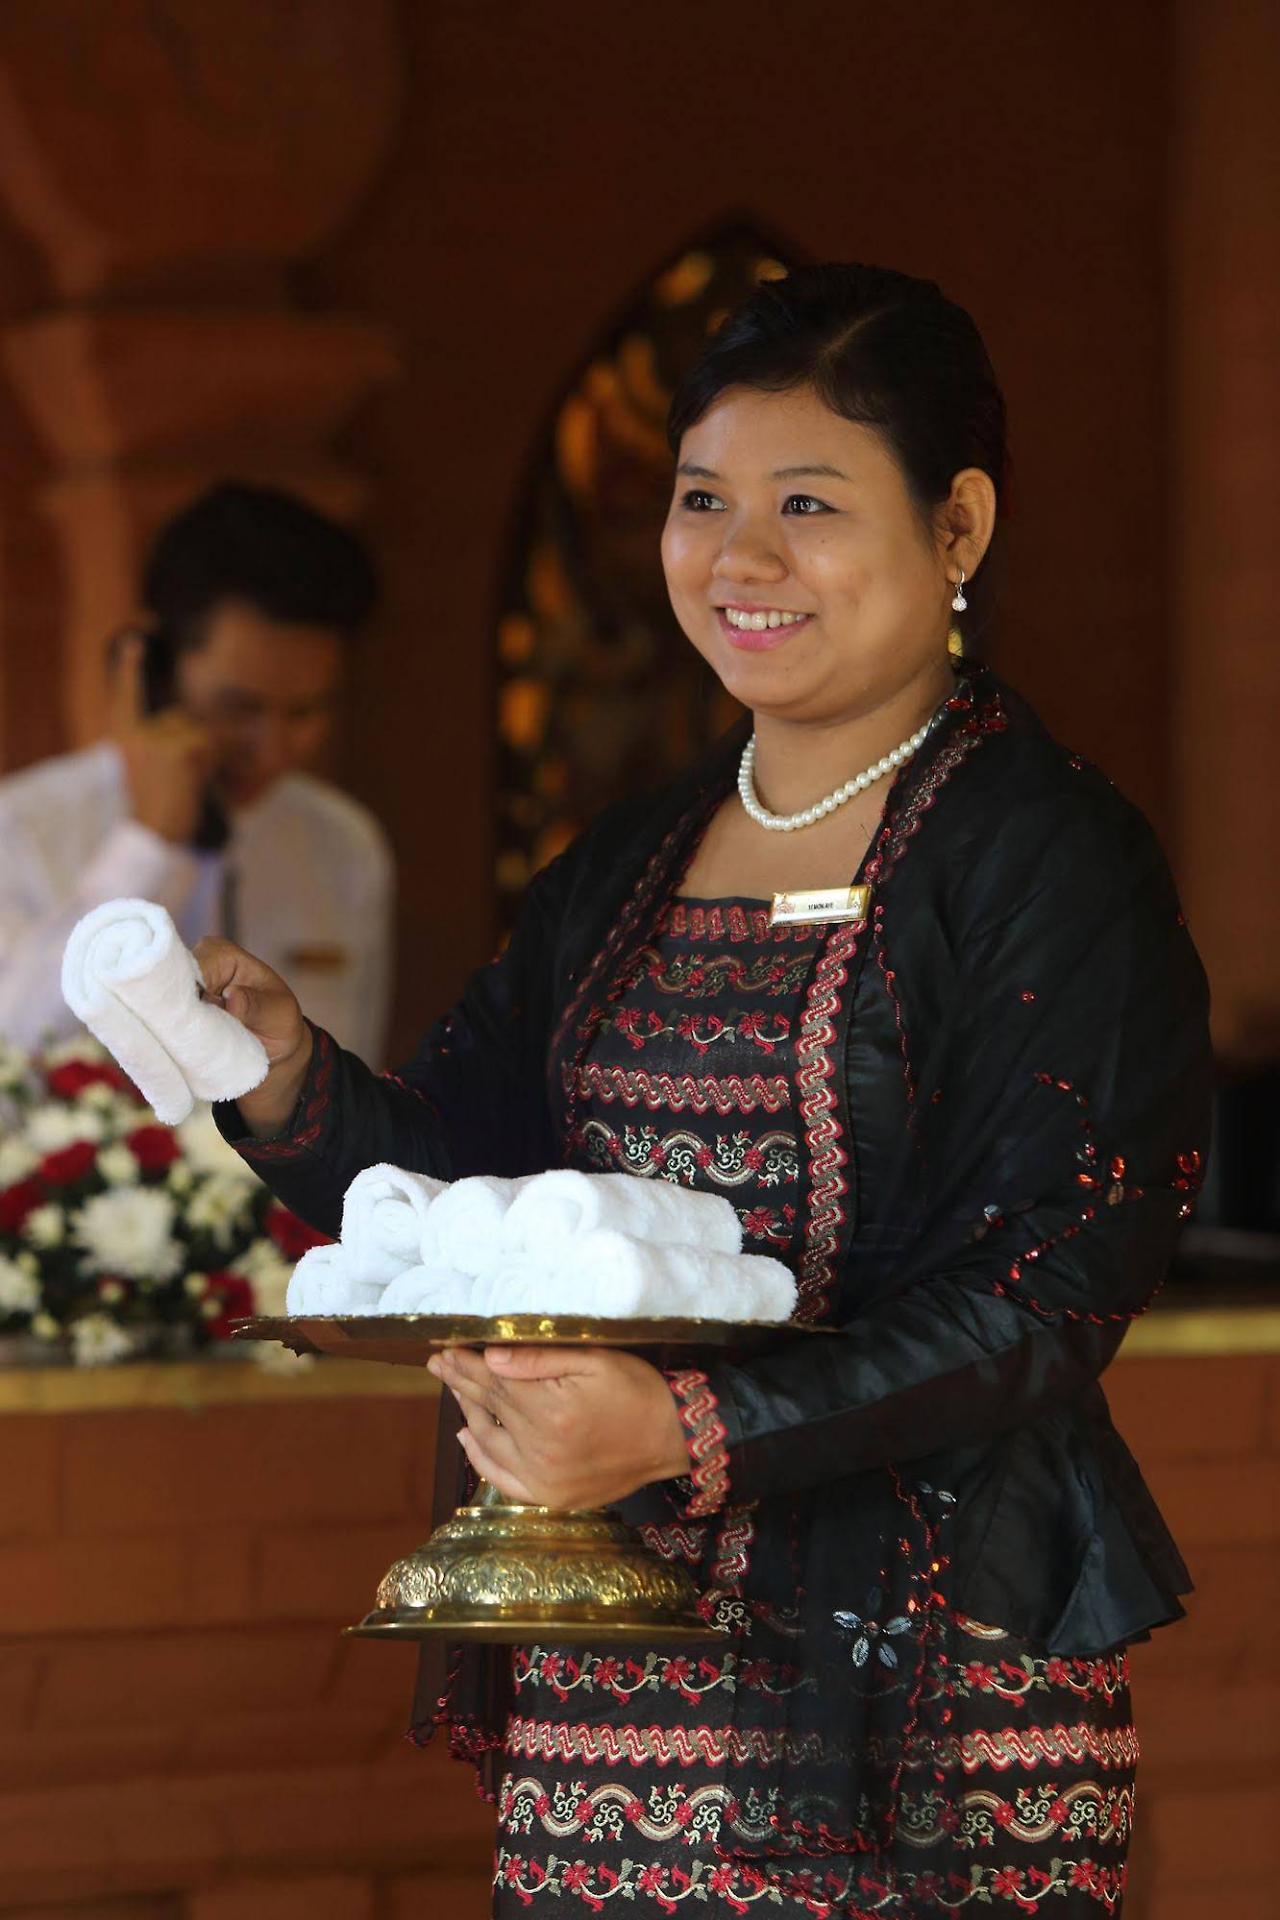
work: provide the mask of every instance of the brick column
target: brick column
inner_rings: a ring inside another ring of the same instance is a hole
[[[288,486],[341,515],[359,510],[363,478],[334,456],[333,438],[364,394],[395,373],[395,354],[383,330],[358,318],[302,312],[289,298],[289,266],[312,255],[350,213],[383,161],[396,119],[400,67],[388,0],[309,0],[304,16],[281,0],[221,0],[217,9],[131,0],[16,0],[0,14],[0,194],[47,269],[53,304],[0,327],[0,371],[41,447],[48,469],[32,493],[51,530],[61,590],[61,733],[69,744],[93,738],[101,725],[104,635],[132,614],[138,557],[158,522],[205,483],[232,474]]]

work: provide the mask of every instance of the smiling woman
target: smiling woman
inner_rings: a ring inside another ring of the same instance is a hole
[[[227,944],[202,955],[206,983],[267,1043],[273,1070],[220,1124],[294,1211],[334,1232],[340,1195],[361,1167],[382,1160],[447,1178],[568,1166],[670,1180],[733,1199],[747,1246],[790,1263],[810,1338],[746,1360],[662,1375],[633,1355],[518,1350],[440,1367],[462,1420],[465,1461],[515,1500],[617,1501],[656,1550],[692,1570],[716,1648],[473,1647],[424,1677],[415,1731],[447,1723],[454,1753],[475,1762],[500,1811],[494,1909],[502,1916],[623,1897],[632,1910],[742,1915],[755,1905],[882,1920],[1042,1903],[1062,1917],[1120,1911],[1137,1763],[1126,1646],[1179,1615],[1187,1570],[1110,1418],[1098,1378],[1159,1285],[1200,1177],[1210,1075],[1204,982],[1164,861],[1143,818],[951,637],[951,615],[984,581],[1003,471],[1003,404],[974,323],[930,284],[878,269],[832,265],[764,285],[728,319],[673,402],[670,433],[678,467],[662,545],[668,587],[682,630],[752,717],[679,784],[609,811],[532,883],[512,940],[393,1081],[378,1080],[310,1024],[278,975]]]

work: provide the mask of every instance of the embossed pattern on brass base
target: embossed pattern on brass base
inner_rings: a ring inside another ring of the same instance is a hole
[[[601,1510],[564,1511],[508,1504],[494,1488],[482,1482],[475,1504],[464,1506],[436,1530],[425,1545],[393,1565],[380,1583],[374,1608],[351,1634],[413,1638],[449,1632],[463,1638],[517,1642],[535,1636],[600,1641],[648,1637],[711,1640],[719,1636],[698,1617],[696,1590],[685,1571],[652,1555],[621,1519]]]

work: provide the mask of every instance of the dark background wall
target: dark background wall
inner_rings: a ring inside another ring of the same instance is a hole
[[[355,707],[351,777],[392,824],[404,862],[402,1037],[448,996],[488,941],[491,620],[497,560],[529,446],[567,373],[644,276],[715,217],[741,208],[812,256],[872,259],[936,277],[979,318],[1008,391],[1015,465],[999,662],[1070,742],[1102,762],[1163,825],[1169,825],[1164,257],[1163,199],[1168,70],[1165,8],[985,6],[962,18],[947,7],[657,1],[639,9],[514,0],[486,10],[486,32],[468,0],[404,10],[408,106],[396,152],[353,223],[304,274],[309,297],[378,314],[400,338],[405,374],[360,416],[358,458],[375,476],[372,528],[389,581],[388,612],[369,652]]]

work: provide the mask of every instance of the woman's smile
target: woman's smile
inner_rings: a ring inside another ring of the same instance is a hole
[[[809,624],[814,615],[786,609],[732,603],[718,606],[716,612],[721,634],[731,646],[742,651],[755,652],[776,649]]]

